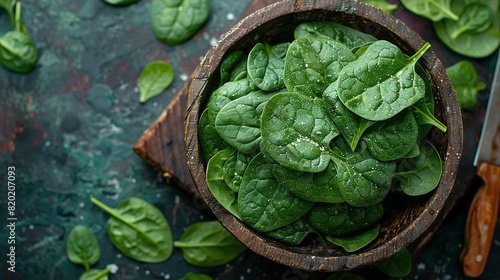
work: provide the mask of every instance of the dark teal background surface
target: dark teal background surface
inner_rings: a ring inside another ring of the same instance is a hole
[[[192,39],[178,46],[168,46],[156,40],[151,30],[150,17],[151,0],[143,0],[130,6],[115,7],[98,0],[23,0],[23,20],[38,48],[40,57],[36,69],[28,74],[17,74],[0,67],[0,260],[5,259],[7,252],[7,167],[14,166],[16,170],[16,272],[8,275],[5,260],[1,264],[0,279],[78,279],[84,271],[83,267],[72,264],[65,255],[65,238],[74,225],[82,224],[88,226],[98,238],[103,255],[94,268],[104,268],[109,264],[116,264],[120,270],[109,279],[180,279],[188,272],[203,272],[219,279],[324,279],[330,274],[304,272],[277,265],[249,251],[227,265],[213,268],[200,268],[189,265],[183,260],[181,251],[175,248],[170,260],[157,264],[139,263],[124,256],[112,245],[106,235],[105,226],[108,216],[89,202],[92,195],[113,208],[124,198],[136,196],[151,202],[164,213],[173,230],[174,240],[178,240],[187,226],[195,222],[215,219],[201,204],[174,186],[165,184],[160,174],[132,151],[132,146],[157,118],[182,86],[196,65],[187,64],[193,57],[200,58],[222,33],[235,24],[250,1],[232,1],[228,0],[210,1],[211,13],[209,21]],[[462,247],[465,218],[474,191],[473,187],[457,204],[444,223],[442,228],[414,260],[413,273],[406,279],[465,279],[458,265],[458,256]],[[174,83],[164,93],[144,104],[139,103],[137,80],[143,68],[153,60],[162,60],[172,64],[176,73]],[[486,89],[480,93],[480,107],[464,112],[464,156],[457,184],[477,184],[471,165],[478,135],[471,132],[481,125],[488,93]],[[411,26],[426,31],[419,35],[431,42],[434,50],[446,66],[466,58],[456,55],[437,42],[429,22],[409,13],[401,6],[394,14]],[[497,279],[500,275],[500,230],[497,229],[488,264],[482,279]],[[474,63],[481,79],[489,88],[496,55],[483,59],[467,59]],[[7,13],[0,11],[0,32],[4,33],[10,27]],[[368,279],[381,279],[377,271],[369,268],[358,271]]]

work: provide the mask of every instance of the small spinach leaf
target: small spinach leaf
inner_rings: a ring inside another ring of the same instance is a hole
[[[407,57],[398,47],[387,41],[381,40],[371,44],[365,52],[355,61],[344,67],[340,73],[337,82],[337,93],[340,99],[345,106],[358,115],[366,119],[376,121],[388,119],[416,102],[424,96],[425,90],[425,85],[423,80],[415,71],[415,65],[417,61],[430,47],[429,43],[424,44],[419,51],[411,57]]]
[[[464,109],[470,109],[474,107],[477,103],[477,99],[478,91],[485,89],[485,85],[483,82],[479,81],[477,73],[472,63],[468,61],[464,60],[446,68],[446,71],[451,81],[461,108]]]
[[[181,280],[213,280],[214,278],[206,274],[201,273],[197,274],[192,272],[189,272],[185,274]]]
[[[180,240],[174,242],[174,247],[181,249],[185,260],[190,264],[203,267],[211,267],[225,264],[238,256],[246,250],[246,247],[241,243],[232,235],[217,221],[208,221],[206,222],[198,222],[189,226],[183,234]]]
[[[365,133],[363,137],[367,144],[368,148],[375,159],[386,161],[396,160],[403,157],[409,153],[417,142],[418,130],[418,126],[411,110],[406,109],[387,120],[378,122],[369,128]]]
[[[452,39],[456,39],[460,35],[464,33],[471,33],[475,34],[483,32],[489,29],[493,23],[495,14],[493,10],[488,5],[480,3],[471,3],[467,5],[462,11],[459,19],[456,23],[455,30],[449,30],[453,33],[450,35]]]
[[[405,247],[401,250],[387,259],[378,262],[374,264],[374,268],[375,267],[387,275],[391,277],[404,277],[408,275],[411,271],[412,267],[412,259],[409,251]]]
[[[110,272],[110,269],[108,268],[104,269],[92,269],[83,273],[79,279],[80,280],[108,280],[108,276]]]
[[[238,195],[238,209],[242,220],[247,224],[257,231],[262,232],[272,231],[295,221],[301,217],[311,209],[313,203],[299,198],[286,188],[279,184],[273,175],[273,170],[278,164],[269,158],[260,153],[251,160],[246,170],[242,180]]]
[[[220,136],[235,149],[243,153],[251,156],[256,155],[259,151],[259,145],[261,141],[260,120],[263,108],[266,103],[274,94],[261,91],[255,91],[228,103],[220,110],[215,119],[215,129]]]
[[[290,45],[285,60],[285,67],[283,75],[284,82],[288,91],[304,94],[312,97],[316,96],[321,97],[325,89],[338,78],[339,73],[343,67],[350,62],[356,60],[350,49],[340,42],[324,37],[302,37],[293,41]]]
[[[120,6],[128,5],[139,1],[141,0],[102,0],[105,2],[111,5]]]
[[[66,245],[66,250],[68,258],[72,263],[77,264],[82,264],[88,272],[91,265],[97,263],[101,256],[100,249],[99,245],[96,238],[92,232],[86,227],[82,225],[76,225],[69,234],[67,238]]]
[[[442,173],[442,164],[440,156],[435,147],[427,139],[420,145],[420,152],[418,156],[404,159],[398,166],[394,176],[399,179],[400,187],[407,195],[416,196],[425,194],[436,188],[439,183]]]
[[[315,21],[313,22],[308,22],[302,23],[297,26],[294,31],[294,37],[297,38],[309,36],[324,36],[333,39],[342,43],[346,45],[350,49],[360,46],[368,42],[373,42],[377,40],[376,38],[370,35],[344,25],[328,21]]]
[[[123,200],[116,209],[112,209],[96,199],[93,196],[90,201],[110,215],[107,225],[107,233],[111,241],[122,253],[131,258],[139,261],[151,263],[156,263],[164,261],[169,258],[172,252],[172,234],[169,224],[160,210],[151,204],[137,197],[133,197]]]
[[[269,232],[264,233],[265,236],[281,241],[286,244],[293,245],[298,245],[304,240],[306,236],[315,231],[309,224],[305,218],[301,218],[294,222],[274,230]]]
[[[397,9],[398,5],[396,4],[389,3],[385,0],[362,0],[362,2],[365,2],[378,8],[386,12],[391,13]]]
[[[152,28],[155,35],[159,40],[167,44],[172,45],[180,44],[193,36],[207,20],[210,12],[209,0],[153,0],[151,10],[151,16]]]
[[[448,18],[455,21],[459,19],[459,16],[452,11],[451,6],[451,0],[401,0],[401,2],[405,8],[418,15],[428,19],[432,21],[438,21],[442,19]]]
[[[240,219],[238,212],[237,201],[237,197],[235,192],[229,187],[224,179],[224,174],[225,170],[223,168],[225,164],[231,155],[235,153],[234,149],[230,148],[221,151],[217,153],[208,161],[207,168],[207,173],[206,178],[208,187],[210,191],[217,201],[228,211],[236,217]]]
[[[297,196],[307,201],[336,203],[345,202],[337,186],[334,182],[336,174],[336,167],[331,161],[326,169],[320,172],[313,173],[309,172],[301,172],[293,170],[280,166],[278,166],[274,169],[273,174],[280,184],[290,190]]]
[[[368,207],[355,207],[345,203],[316,203],[314,207],[307,213],[307,218],[312,227],[328,236],[333,237],[348,235],[367,228],[377,223],[383,217],[383,208],[381,203]]]
[[[224,141],[211,125],[209,124],[208,115],[208,109],[205,109],[202,113],[199,119],[198,127],[199,133],[199,140],[203,156],[206,162],[218,152],[227,148],[232,147],[228,143]]]
[[[327,240],[335,244],[340,246],[348,252],[354,252],[364,247],[374,240],[378,236],[380,227],[378,222],[376,225],[362,231],[354,233],[350,235],[335,237],[327,237]]]
[[[262,146],[270,156],[280,164],[293,170],[312,172],[319,172],[325,169],[329,163],[329,144],[332,139],[339,134],[338,130],[330,120],[325,110],[325,103],[320,99],[312,98],[308,96],[296,93],[278,93],[268,100],[261,117]]]
[[[0,64],[12,71],[20,73],[28,73],[35,67],[38,60],[38,53],[36,47],[30,37],[26,34],[20,31],[15,30],[5,33],[0,39]]]
[[[142,72],[139,78],[139,82],[140,102],[144,103],[145,102],[161,93],[172,84],[174,77],[174,71],[172,67],[168,64],[162,61],[155,61],[148,64]]]
[[[282,89],[284,86],[283,76],[285,57],[290,43],[286,42],[272,46],[266,43],[258,43],[253,47],[248,56],[247,68],[248,70],[248,75],[252,81],[256,84],[259,89],[266,91],[274,91]]]

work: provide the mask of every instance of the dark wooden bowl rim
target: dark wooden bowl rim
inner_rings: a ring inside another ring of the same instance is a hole
[[[368,265],[392,255],[416,240],[435,220],[453,187],[462,149],[462,124],[461,113],[450,81],[443,66],[432,50],[427,51],[420,61],[429,76],[436,99],[436,116],[449,127],[445,134],[434,129],[431,133],[431,140],[435,143],[443,161],[443,174],[438,188],[429,195],[412,200],[401,206],[402,213],[393,213],[395,221],[389,221],[382,225],[379,238],[365,249],[354,253],[347,253],[340,250],[320,251],[321,244],[309,245],[305,248],[298,246],[289,246],[259,235],[225,210],[215,199],[209,191],[205,178],[205,166],[198,143],[198,119],[210,93],[218,81],[218,66],[224,55],[236,48],[247,50],[258,40],[279,40],[284,36],[290,36],[290,31],[299,22],[315,20],[326,20],[335,21],[397,44],[405,52],[410,56],[424,44],[424,40],[400,21],[391,15],[358,1],[333,0],[323,1],[304,1],[297,0],[279,2],[255,12],[241,21],[225,34],[214,47],[210,49],[196,70],[190,83],[186,105],[184,134],[185,152],[189,170],[202,198],[224,227],[255,253],[281,264],[304,270],[329,271],[348,270]]]

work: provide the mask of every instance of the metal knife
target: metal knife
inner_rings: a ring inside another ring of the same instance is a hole
[[[477,174],[480,176],[484,183],[477,192],[470,207],[466,222],[464,247],[460,256],[460,260],[465,275],[469,277],[478,277],[483,273],[487,260],[495,230],[498,215],[500,191],[500,69],[500,55],[497,59],[497,63],[492,84],[484,122],[473,165],[477,168]]]

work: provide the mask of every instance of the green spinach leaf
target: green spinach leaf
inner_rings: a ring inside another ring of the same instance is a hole
[[[229,82],[227,82],[223,85],[215,90],[211,95],[207,105],[208,111],[208,117],[210,125],[215,128],[215,120],[217,115],[222,108],[231,101],[236,100],[236,99],[248,94],[253,91],[257,91],[258,90],[254,83],[247,78],[243,79]]]
[[[255,91],[227,103],[218,113],[215,120],[215,129],[220,136],[235,149],[245,154],[252,156],[256,155],[259,151],[259,147],[261,140],[261,124],[260,119],[265,103],[275,94],[261,91]]]
[[[102,0],[105,2],[111,5],[120,6],[128,5],[139,1],[141,0]]]
[[[174,242],[174,247],[181,249],[185,260],[190,264],[203,267],[210,267],[222,265],[227,263],[235,258],[245,251],[246,247],[241,243],[232,235],[217,221],[209,221],[205,222],[198,222],[189,226],[183,234],[180,240]]]
[[[230,155],[224,164],[223,169],[223,177],[225,181],[229,188],[235,192],[238,192],[239,187],[241,183],[241,180],[247,167],[251,157],[248,156],[238,151],[236,151]]]
[[[405,156],[412,150],[417,142],[418,132],[418,126],[411,110],[410,109],[406,109],[387,120],[378,122],[372,126],[367,130],[362,138],[366,141],[368,148],[373,156],[375,158],[382,161],[389,161],[396,160]]]
[[[368,207],[354,207],[346,203],[316,203],[314,207],[307,213],[307,218],[311,226],[320,232],[332,237],[344,236],[370,227],[378,222],[383,217],[383,208],[381,203]]]
[[[479,81],[477,73],[472,63],[468,61],[464,60],[446,68],[446,71],[451,81],[461,108],[464,109],[469,109],[474,108],[477,103],[477,99],[478,91],[484,90],[486,86],[483,82]]]
[[[14,8],[16,1],[14,0],[0,0],[0,8],[3,8],[8,13],[11,23],[11,24],[14,28],[16,23],[15,24]]]
[[[145,102],[161,93],[172,84],[174,77],[174,71],[172,67],[168,64],[162,61],[155,61],[148,64],[142,72],[139,78],[139,82],[140,102],[144,103]]]
[[[285,57],[290,43],[286,42],[272,46],[267,43],[258,43],[253,47],[248,56],[247,68],[248,70],[248,75],[252,81],[256,84],[259,89],[266,91],[274,91],[282,89],[284,86],[283,76]]]
[[[449,19],[441,20],[433,23],[434,29],[439,39],[448,47],[455,52],[459,54],[473,58],[481,58],[489,56],[497,50],[500,43],[500,36],[498,36],[498,31],[494,31],[500,29],[500,18],[495,16],[493,24],[488,30],[478,33],[461,33],[457,38],[452,38],[453,33],[456,31],[458,26],[457,21]],[[473,2],[470,0],[458,0],[453,2],[452,10],[459,14],[464,8],[468,4]],[[498,11],[499,7],[499,0],[475,0],[474,3],[481,3],[489,6],[492,11]],[[479,48],[476,46],[482,46]]]
[[[391,161],[384,162],[376,160],[369,151],[365,142],[361,141],[355,151],[352,151],[343,138],[339,137],[332,142],[332,159],[337,168],[337,174],[335,181],[342,196],[348,204],[358,207],[363,207],[375,205],[381,202],[389,192],[392,181],[393,175],[396,169],[396,164]]]
[[[312,97],[316,96],[321,97],[325,89],[332,83],[337,80],[339,74],[342,68],[350,62],[356,59],[348,47],[341,43],[332,39],[324,37],[302,37],[293,41],[290,45],[285,60],[285,67],[283,75],[284,82],[288,91],[308,95]]]
[[[387,259],[378,262],[374,264],[374,268],[375,267],[387,275],[391,277],[404,277],[410,274],[412,267],[412,259],[409,251],[405,247],[401,250]]]
[[[238,195],[238,209],[242,220],[258,232],[268,232],[284,226],[297,220],[310,210],[314,203],[299,198],[286,188],[280,185],[273,175],[273,170],[278,164],[269,158],[260,153],[251,160],[246,170],[242,180]]]
[[[325,110],[325,105],[323,100],[296,93],[278,93],[268,100],[261,117],[262,146],[271,157],[283,166],[293,170],[311,172],[319,172],[325,169],[329,163],[329,144],[332,139],[339,134],[338,130],[330,120]]]
[[[208,107],[202,113],[199,119],[198,127],[199,133],[199,141],[201,148],[203,156],[206,162],[218,152],[227,148],[232,147],[228,143],[223,140],[213,127],[209,124],[208,113]]]
[[[328,21],[315,21],[313,22],[308,22],[302,23],[297,26],[294,31],[294,36],[296,39],[301,37],[312,36],[320,37],[322,36],[333,39],[342,43],[346,45],[350,49],[363,45],[368,42],[373,42],[377,40],[376,38],[370,35],[344,25]]]
[[[111,208],[96,199],[93,196],[90,201],[110,215],[107,225],[107,233],[112,243],[124,254],[129,257],[138,261],[153,263],[162,262],[169,258],[172,252],[172,233],[168,223],[161,211],[151,204],[137,197],[133,197],[123,200],[116,209]]]
[[[365,52],[355,61],[345,66],[340,73],[337,82],[337,93],[340,99],[345,106],[356,114],[368,120],[377,121],[388,119],[392,117],[404,109],[412,105],[424,96],[425,90],[425,85],[423,80],[415,71],[415,65],[417,61],[430,47],[429,43],[424,44],[419,51],[410,57],[406,56],[398,47],[387,41],[381,40],[371,44]]]
[[[354,151],[365,130],[372,126],[375,122],[363,118],[351,112],[339,99],[336,90],[337,86],[334,82],[324,91],[323,97],[326,101],[328,105],[327,110],[333,122],[340,131],[340,132],[351,148]]]
[[[33,42],[29,36],[21,31],[15,30],[8,32],[1,37],[0,38],[0,64],[12,71],[20,73],[27,73],[34,69],[38,60],[38,52]]]
[[[459,19],[456,23],[455,30],[452,31],[451,36],[452,39],[456,39],[460,35],[464,33],[471,33],[475,34],[483,32],[489,29],[493,23],[495,14],[493,10],[488,5],[480,3],[471,3],[466,5],[462,11]]]
[[[223,168],[231,155],[235,153],[234,149],[230,148],[221,151],[216,154],[208,161],[207,168],[207,173],[206,178],[209,189],[212,194],[215,198],[223,207],[237,218],[241,219],[238,212],[237,201],[237,196],[235,192],[229,187],[224,178],[224,174],[225,170]]]
[[[334,181],[337,174],[336,167],[331,161],[326,169],[320,172],[313,173],[311,172],[301,172],[293,170],[280,166],[276,167],[273,172],[274,176],[282,186],[287,188],[297,196],[307,201],[335,203],[344,202],[344,200],[337,186]]]
[[[265,236],[281,241],[286,244],[293,245],[298,245],[311,233],[315,231],[309,224],[305,218],[301,218],[296,221],[284,226],[269,232],[264,233]]]
[[[92,269],[83,273],[79,279],[80,280],[108,280],[108,276],[110,272],[110,269],[108,268],[104,269]]]
[[[219,87],[225,83],[230,81],[234,81],[238,79],[245,78],[247,71],[247,56],[242,50],[237,50],[230,53],[222,60],[220,68],[220,82]]]
[[[187,272],[182,279],[183,280],[213,280],[214,278],[206,274],[201,273],[197,274],[192,272]]]
[[[432,21],[438,21],[442,19],[448,18],[455,21],[459,19],[459,16],[452,11],[451,6],[451,0],[401,0],[401,2],[405,8],[418,15],[428,19]]]
[[[380,224],[377,223],[376,225],[369,228],[353,234],[344,236],[334,237],[327,237],[327,240],[335,244],[340,246],[348,252],[354,252],[364,247],[374,240],[379,234]]]
[[[66,250],[68,258],[72,263],[76,264],[80,264],[84,266],[86,271],[90,270],[90,266],[98,262],[101,256],[100,249],[98,242],[96,238],[92,232],[86,227],[82,225],[76,225],[69,234],[67,238],[66,245]]]
[[[407,195],[416,196],[425,194],[436,188],[439,183],[442,173],[442,164],[440,156],[434,145],[427,140],[421,144],[419,156],[403,159],[398,166],[394,175],[399,181],[399,186]]]
[[[397,9],[398,5],[396,4],[389,3],[385,0],[362,0],[362,2],[365,2],[378,8],[386,12],[391,13]]]
[[[155,35],[159,40],[167,44],[172,45],[180,44],[193,36],[203,25],[208,19],[210,11],[209,0],[153,0],[151,10],[151,16],[152,28]]]

